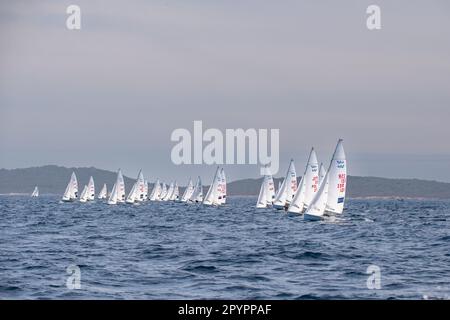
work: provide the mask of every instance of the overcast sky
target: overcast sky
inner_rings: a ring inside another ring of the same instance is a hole
[[[160,0],[150,1],[40,1],[1,1],[0,9],[0,168],[13,168],[53,164],[69,166],[92,166],[114,170],[121,167],[127,175],[135,176],[141,166],[149,179],[177,179],[183,184],[189,175],[200,174],[208,182],[215,170],[210,166],[174,166],[170,159],[171,148],[170,133],[177,128],[192,129],[194,120],[202,120],[206,128],[280,128],[281,165],[279,175],[285,172],[289,159],[294,157],[299,176],[303,170],[310,147],[314,145],[321,161],[328,162],[338,137],[344,138],[349,164],[349,174],[391,177],[410,177],[450,181],[450,3],[446,0],[436,1],[261,1],[187,1]],[[366,7],[377,3],[382,9],[382,30],[370,32],[366,27]],[[66,30],[66,7],[71,4],[80,5],[82,12],[82,29],[77,31]],[[257,166],[225,166],[230,180],[259,176]]]

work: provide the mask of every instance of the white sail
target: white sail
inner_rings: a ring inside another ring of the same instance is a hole
[[[91,176],[88,183],[87,188],[87,200],[89,201],[93,201],[95,198],[95,186],[93,177]]]
[[[167,191],[165,195],[162,199],[162,201],[168,201],[170,200],[172,195],[174,191],[174,182],[172,182],[169,184],[169,188],[168,186]]]
[[[221,180],[220,170],[219,167],[217,167],[213,180],[203,202],[204,205],[219,205],[219,198],[218,200],[219,194],[219,187]]]
[[[291,158],[290,164],[287,171],[286,176],[276,196],[274,203],[274,207],[278,209],[282,209],[287,207],[291,202],[297,190],[297,185],[296,174],[294,162]]]
[[[136,181],[136,188],[135,201],[141,202],[144,201],[145,191],[145,180],[143,175],[142,170],[140,170]]]
[[[272,207],[275,196],[275,192],[273,179],[271,174],[267,166],[265,168],[265,174],[261,185],[260,192],[258,198],[256,207],[259,208],[265,208],[271,205]]]
[[[163,200],[167,195],[167,185],[163,182],[161,189],[161,193],[159,195],[159,200],[162,201],[163,201]]]
[[[88,186],[85,185],[80,196],[79,202],[80,200],[80,202],[84,202],[88,201]]]
[[[117,204],[117,198],[118,194],[116,184],[114,184],[112,189],[107,203],[111,205],[113,205]]]
[[[125,186],[124,179],[120,168],[118,171],[116,184],[117,192],[117,202],[121,203],[125,202],[125,194],[126,194],[125,190]]]
[[[181,202],[187,202],[190,198],[192,195],[194,191],[194,186],[193,182],[191,178],[189,178],[189,180],[184,192],[181,198]]]
[[[107,197],[107,188],[106,184],[104,184],[99,194],[98,195],[98,199],[106,199]]]
[[[321,219],[325,212],[338,213],[342,213],[345,199],[346,185],[346,159],[342,139],[340,139],[335,150],[328,170],[313,201],[304,214],[304,218],[308,220],[316,220]]]
[[[263,180],[262,181],[258,198],[256,206],[256,208],[266,208],[267,206],[267,189],[266,184],[267,176],[264,176]]]
[[[157,179],[154,185],[151,193],[149,199],[151,201],[155,201],[159,200],[159,197],[161,193],[162,188],[161,187],[159,179]]]
[[[149,181],[145,180],[144,185],[144,199],[142,200],[147,201],[148,199],[148,191],[149,189],[148,182]]]
[[[68,201],[74,201],[78,196],[78,184],[76,176],[74,172],[73,171],[69,182],[64,193],[62,200],[67,202]]]
[[[121,203],[125,202],[125,186],[124,179],[122,174],[121,169],[119,169],[117,174],[116,183],[115,183],[112,191],[108,200],[108,204],[114,204]]]
[[[174,187],[173,193],[172,194],[170,198],[171,201],[175,201],[179,200],[179,187],[177,182],[175,182]]]
[[[275,201],[275,190],[274,183],[272,175],[268,172],[266,184],[266,190],[267,188],[266,195],[267,206],[272,206],[274,201]]]
[[[221,168],[220,173],[220,179],[218,191],[218,203],[221,204],[225,204],[226,202],[226,178],[225,173],[223,168]]]
[[[309,206],[311,202],[318,190],[319,186],[319,169],[317,157],[314,148],[312,148],[308,158],[307,164],[305,170],[298,188],[293,200],[288,210],[290,212],[297,213],[301,213]]]
[[[325,166],[321,162],[319,169],[319,187],[320,185],[324,179],[324,178],[326,174]]]
[[[329,170],[329,185],[327,201],[326,207],[325,211],[327,212],[339,214],[343,212],[346,193],[346,187],[347,171],[346,158],[343,146],[343,141],[344,140],[340,139],[337,144]]]
[[[136,201],[137,191],[137,183],[136,181],[133,185],[133,186],[126,199],[126,203],[130,203],[132,204]]]
[[[35,186],[35,187],[31,195],[31,197],[39,197],[39,191],[38,186]]]
[[[189,202],[202,203],[203,201],[203,188],[200,176],[199,175],[193,192],[191,198],[190,196]]]

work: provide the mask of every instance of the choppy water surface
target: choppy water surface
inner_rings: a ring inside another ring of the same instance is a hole
[[[299,216],[272,210],[254,210],[255,197],[230,197],[227,206],[216,208],[175,203],[151,202],[140,205],[109,206],[98,201],[94,203],[59,203],[59,197],[45,196],[35,199],[19,196],[0,196],[0,298],[23,299],[223,299],[388,299],[450,298],[450,201],[348,200],[342,219],[323,222],[306,222]],[[81,290],[71,290],[66,287],[67,274],[66,270],[69,265],[78,265],[81,271]],[[381,290],[367,289],[367,267],[377,265],[381,271]]]

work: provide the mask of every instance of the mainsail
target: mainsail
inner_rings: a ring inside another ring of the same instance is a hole
[[[137,191],[137,183],[136,181],[133,185],[133,186],[126,199],[126,203],[130,203],[132,204],[136,201]]]
[[[73,171],[69,182],[63,195],[62,200],[67,202],[68,201],[74,201],[78,196],[78,184],[76,176],[74,172]]]
[[[38,186],[35,186],[35,187],[31,195],[31,197],[39,197],[39,191]]]
[[[177,182],[175,181],[174,185],[174,189],[172,194],[170,198],[171,201],[174,201],[179,200],[179,187]]]
[[[256,208],[266,208],[267,206],[267,191],[266,184],[267,176],[264,176],[263,180],[262,181],[258,198],[256,206]]]
[[[221,204],[225,204],[226,202],[226,178],[225,173],[223,168],[221,168],[220,173],[220,182],[218,192],[219,192],[218,199],[218,203]]]
[[[293,200],[288,210],[289,212],[298,213],[302,213],[304,209],[308,207],[318,190],[319,186],[319,170],[317,157],[314,148],[312,148],[309,156],[305,170],[298,188]]]
[[[291,158],[290,164],[287,171],[286,176],[276,196],[274,203],[274,207],[278,209],[282,209],[288,207],[291,202],[297,190],[297,181],[295,168],[293,160]]]
[[[98,199],[106,199],[107,197],[107,188],[106,184],[104,184],[99,194],[98,195]]]
[[[343,211],[346,189],[346,159],[343,144],[343,140],[339,139],[327,172],[314,199],[309,207],[304,214],[304,218],[308,220],[316,220],[321,219],[325,212],[341,214]]]
[[[140,170],[136,182],[136,188],[135,193],[136,191],[135,197],[135,201],[141,202],[144,201],[145,193],[145,181],[142,170]]]
[[[159,197],[161,193],[161,187],[159,179],[157,179],[154,185],[151,193],[149,199],[150,201],[154,201],[159,200]]]
[[[189,178],[189,180],[184,192],[181,198],[181,202],[187,202],[190,198],[192,195],[194,191],[194,186],[193,182],[191,178]]]
[[[93,177],[91,176],[88,183],[87,190],[87,200],[89,201],[93,201],[95,198],[95,186]]]
[[[118,194],[116,184],[116,182],[113,186],[112,190],[107,203],[111,205],[113,205],[117,204],[117,198]]]
[[[108,204],[115,204],[125,202],[125,186],[124,179],[122,174],[121,169],[119,169],[117,174],[116,183],[115,183],[112,191],[108,200]]]
[[[162,189],[158,200],[163,201],[164,201],[164,199],[167,195],[168,191],[167,189],[167,185],[164,183],[162,183]]]
[[[118,172],[116,184],[117,192],[117,202],[121,203],[125,202],[125,186],[124,179],[120,168],[118,171]]]
[[[148,199],[148,191],[149,189],[148,182],[149,181],[145,180],[144,185],[144,201],[147,201]]]
[[[221,180],[221,176],[219,167],[217,167],[213,180],[203,202],[204,205],[219,205],[219,187]]]
[[[265,208],[272,205],[274,200],[275,196],[274,184],[272,176],[267,166],[265,168],[265,174],[261,185],[260,192],[258,198],[256,207],[259,208]]]
[[[84,202],[88,201],[88,186],[85,185],[80,196],[79,202],[80,200],[80,202]]]
[[[190,202],[194,202],[199,203],[203,202],[203,188],[200,176],[199,175],[193,192],[191,197],[189,199]]]
[[[174,191],[174,182],[171,182],[167,190],[166,194],[163,198],[162,200],[165,201],[169,201],[171,198]]]

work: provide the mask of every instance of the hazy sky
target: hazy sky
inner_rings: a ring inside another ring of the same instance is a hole
[[[215,169],[210,166],[174,166],[170,159],[171,148],[170,133],[177,128],[192,129],[194,120],[202,120],[205,127],[226,128],[280,128],[281,167],[278,175],[283,174],[291,157],[295,159],[298,175],[302,172],[310,146],[315,145],[321,161],[328,162],[338,137],[344,138],[350,174],[392,177],[412,177],[450,181],[450,5],[449,1],[361,1],[246,1],[175,1],[171,0],[139,1],[41,1],[1,1],[0,9],[0,167],[12,168],[52,164],[71,166],[92,166],[114,170],[121,166],[127,175],[135,176],[141,166],[148,178],[177,179],[184,183],[189,175],[200,174],[208,182]],[[82,28],[79,32],[66,30],[66,7],[71,4],[80,5],[82,12]],[[382,9],[382,30],[370,32],[366,27],[366,7],[377,3]],[[230,180],[259,176],[257,166],[225,166]]]

